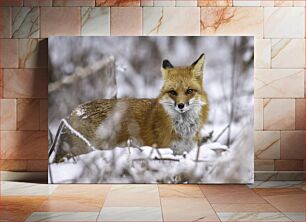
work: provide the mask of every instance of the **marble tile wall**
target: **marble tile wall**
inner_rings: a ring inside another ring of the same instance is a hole
[[[254,126],[255,148],[255,169],[258,173],[258,178],[269,178],[269,173],[274,173],[273,178],[287,178],[279,172],[294,172],[292,179],[301,178],[298,173],[303,171],[305,139],[305,90],[306,86],[305,57],[305,1],[300,0],[138,0],[0,0],[0,94],[1,170],[22,171],[47,171],[47,165],[47,83],[48,79],[47,74],[48,61],[47,50],[47,38],[52,35],[100,36],[113,35],[192,35],[226,36],[245,35],[255,36],[254,78],[255,86]],[[164,206],[177,204],[165,198],[162,202]],[[169,220],[173,212],[169,212]]]

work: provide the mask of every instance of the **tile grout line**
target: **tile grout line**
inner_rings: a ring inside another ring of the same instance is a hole
[[[201,188],[200,187],[198,183],[197,185],[201,192],[203,196],[208,202],[211,207],[215,213],[215,214],[219,220],[221,222],[222,222],[222,221],[218,214],[214,208],[209,200],[205,195]]]
[[[111,191],[111,189],[113,185],[112,183],[111,185],[108,192],[107,193],[107,194],[104,199],[103,203],[99,212],[97,216],[96,220],[97,222],[99,218],[104,205],[107,198],[107,197]]]
[[[159,197],[160,207],[161,212],[162,220],[164,222],[164,217],[162,207],[161,199],[160,192],[160,188],[158,183],[157,185],[158,193]]]
[[[267,200],[261,195],[254,191],[253,192],[255,193],[259,196],[269,204],[277,210],[277,212],[289,219],[291,221],[292,221],[291,218],[290,218],[283,213],[280,209],[275,206]],[[270,188],[263,188],[266,189],[272,189]],[[253,190],[252,188],[251,190]]]

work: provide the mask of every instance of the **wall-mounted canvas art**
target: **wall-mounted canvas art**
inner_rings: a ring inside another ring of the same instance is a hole
[[[48,87],[49,99],[49,183],[233,183],[253,183],[253,98],[254,94],[253,79],[253,37],[59,37],[49,37],[49,83]]]

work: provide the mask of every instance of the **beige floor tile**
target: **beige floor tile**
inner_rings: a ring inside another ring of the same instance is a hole
[[[109,193],[111,186],[112,185],[106,185],[102,184],[98,185],[94,184],[87,185],[83,184],[66,184],[64,185],[59,185],[55,191],[53,192],[52,196],[63,197],[67,196],[74,197],[80,197],[82,196],[87,198],[100,199],[105,199],[107,194]]]
[[[100,211],[102,207],[104,202],[104,198],[102,197],[99,199],[95,199],[89,198],[85,196],[80,197],[72,197],[74,196],[68,197],[69,196],[61,197],[51,196],[46,200],[44,201],[37,211],[40,212],[96,212]]]
[[[159,196],[158,189],[157,185],[145,185],[137,184],[139,185],[131,184],[129,185],[113,185],[105,200],[104,207],[159,207],[160,205],[160,201]]]
[[[195,198],[204,198],[204,196],[199,187],[197,186],[199,185],[174,185],[171,184],[167,185],[158,185],[159,189],[159,193],[161,198],[166,197],[176,197]]]
[[[269,203],[278,209],[283,212],[301,212],[305,210],[305,194],[294,194],[290,195],[286,195],[274,196],[264,197]]]
[[[103,207],[98,218],[98,221],[126,221],[130,222],[141,221],[163,221],[162,216],[161,208],[159,207]]]
[[[253,190],[261,196],[263,197],[270,196],[287,195],[295,194],[299,194],[303,193],[303,190],[300,188],[293,188],[295,187],[289,188],[279,188],[274,187],[270,188],[254,188]]]
[[[254,189],[254,191],[260,195],[268,202],[273,206],[279,210],[283,212],[301,212],[305,211],[305,191],[299,188],[278,188],[268,189],[262,188],[264,189]]]
[[[278,222],[283,221],[291,221],[288,217],[283,214],[279,212],[242,212],[236,213],[230,212],[227,212],[223,213],[218,213],[219,218],[220,216],[221,221],[245,221],[249,222],[262,221],[266,222],[270,221],[274,221]]]
[[[232,204],[228,203],[230,204],[212,204],[212,206],[216,212],[274,212],[278,211],[277,209],[270,204],[266,203],[256,204]]]
[[[43,184],[29,183],[20,182],[6,181],[1,181],[1,186],[0,184],[1,192],[1,198],[4,196],[44,196],[51,195],[57,187],[58,185]],[[3,175],[1,175],[2,177],[3,179]]]
[[[205,198],[177,198],[172,197],[168,198],[161,198],[163,217],[164,221],[219,221],[219,220],[215,213],[213,209]]]
[[[24,221],[32,212],[37,210],[42,203],[47,197],[45,196],[11,196],[9,197],[1,196],[0,201],[0,221]]]
[[[201,185],[200,187],[205,196],[211,204],[212,203],[261,203],[265,203],[267,202],[263,199],[256,193],[245,185]]]
[[[303,212],[305,209],[305,193],[303,190],[296,188],[274,188],[272,189],[256,189],[255,191],[261,195],[261,196],[273,206],[279,210],[283,212]]]
[[[34,212],[28,217],[26,221],[47,221],[51,222],[66,221],[68,222],[75,221],[83,222],[87,221],[89,222],[96,221],[97,218],[99,214],[99,212]]]

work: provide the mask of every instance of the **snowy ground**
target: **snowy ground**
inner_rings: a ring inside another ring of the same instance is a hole
[[[197,147],[187,154],[183,155],[173,155],[172,149],[157,149],[149,147],[134,148],[130,147],[122,148],[118,147],[112,150],[97,150],[65,161],[61,163],[56,163],[50,164],[49,171],[49,183],[147,183],[253,183],[253,174],[252,155],[248,155],[249,147],[248,143],[252,142],[252,138],[247,137],[248,133],[246,129],[245,135],[240,136],[230,148],[217,142],[209,142],[201,146],[198,153]]]

